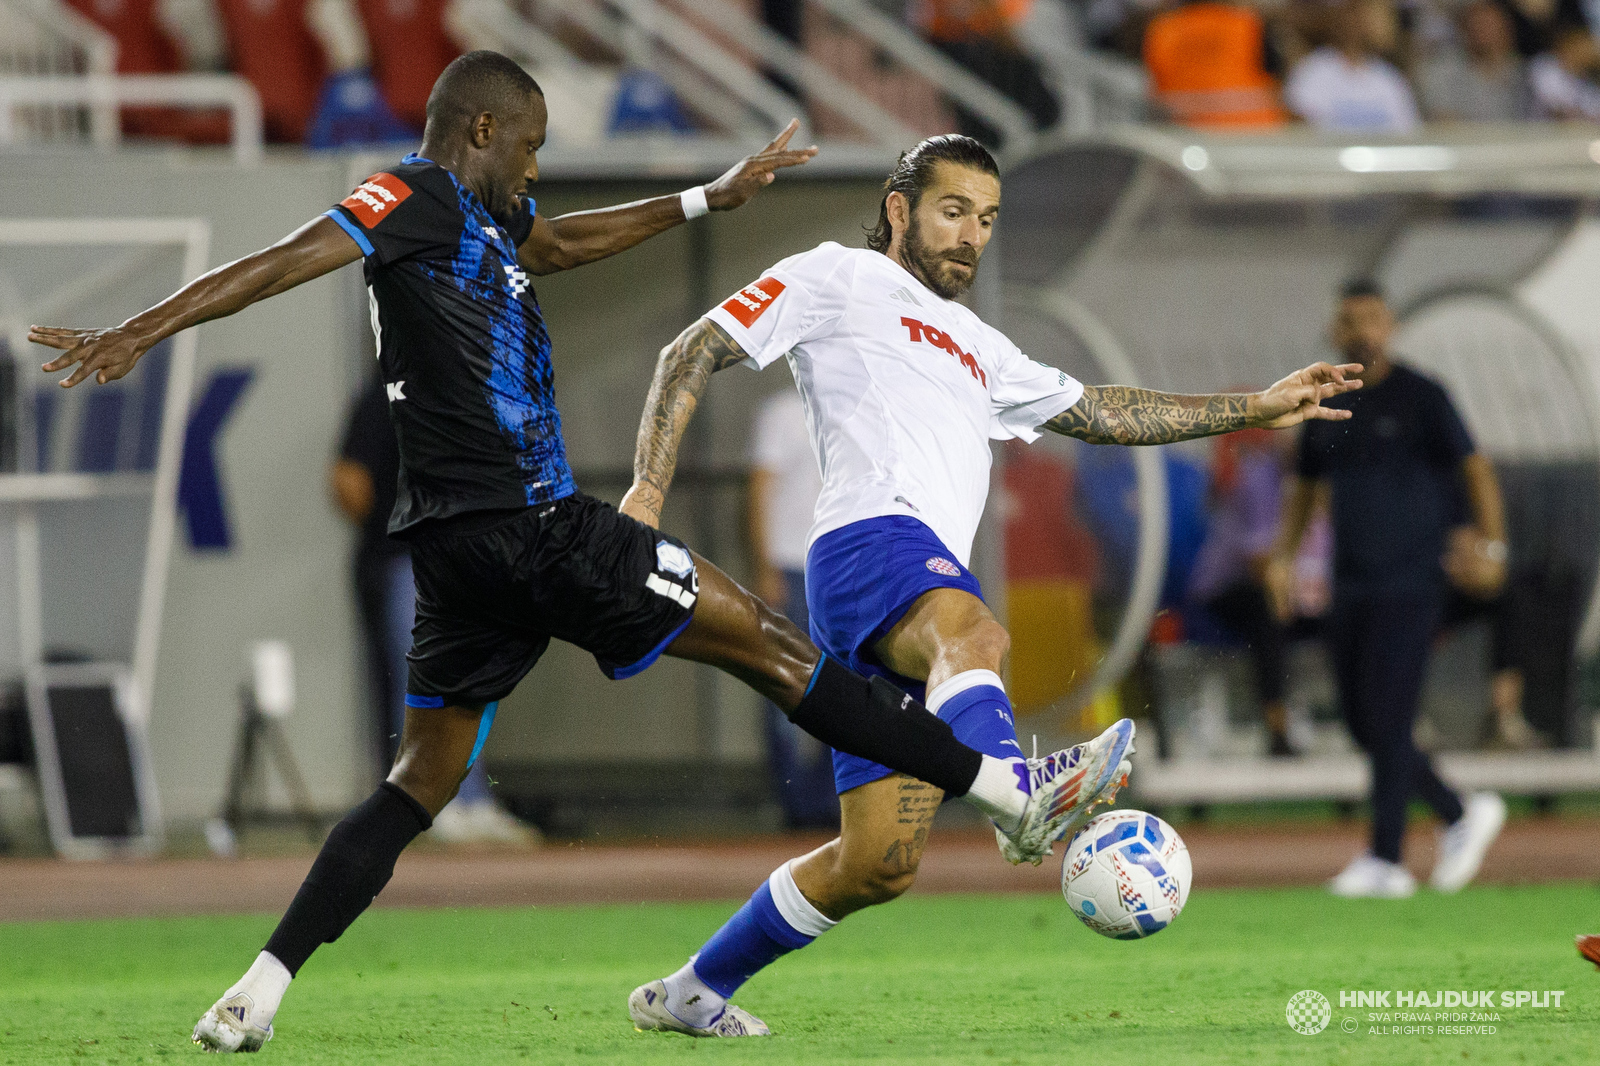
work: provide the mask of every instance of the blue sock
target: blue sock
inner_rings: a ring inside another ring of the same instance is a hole
[[[928,694],[926,707],[951,725],[958,740],[979,752],[1001,759],[1018,759],[1025,755],[1016,735],[1012,707],[998,675],[989,670],[970,670],[947,679]]]
[[[787,923],[777,909],[769,883],[763,882],[747,903],[726,922],[701,949],[693,964],[695,973],[706,985],[725,998],[729,997],[754,974],[785,954],[811,943],[814,938],[799,932]]]
[[[787,862],[756,890],[752,897],[721,927],[686,966],[664,980],[668,1010],[690,1025],[707,1026],[720,1014],[725,1001],[753,975],[785,954],[805,946],[838,922],[824,916],[800,893]]]

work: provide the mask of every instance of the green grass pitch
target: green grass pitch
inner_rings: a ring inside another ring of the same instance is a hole
[[[274,1063],[650,1063],[694,1060],[733,1063],[1252,1063],[1593,1063],[1600,1057],[1600,975],[1573,951],[1573,933],[1600,930],[1600,891],[1589,885],[1471,889],[1451,899],[1425,893],[1404,902],[1339,901],[1315,890],[1199,892],[1173,927],[1142,943],[1104,941],[1079,925],[1058,897],[914,896],[861,915],[754,980],[737,999],[774,1026],[771,1040],[716,1042],[632,1031],[624,999],[634,985],[674,969],[729,912],[729,904],[372,912],[309,963],[288,995],[266,1055]],[[194,1019],[243,970],[271,929],[272,918],[244,917],[0,925],[0,1063],[164,1062],[200,1053],[187,1040]],[[1369,1032],[1365,1011],[1339,1007],[1338,990],[1563,990],[1561,1008],[1500,1010],[1493,1035],[1382,1035]],[[1317,989],[1333,1001],[1332,1025],[1316,1036],[1300,1036],[1285,1023],[1286,1001],[1301,989]],[[1343,1032],[1344,1018],[1358,1018],[1358,1033]]]

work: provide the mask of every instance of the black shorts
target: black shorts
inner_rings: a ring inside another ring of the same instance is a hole
[[[416,610],[406,703],[414,707],[473,706],[503,699],[534,666],[554,636],[593,653],[602,671],[615,680],[645,670],[689,624],[698,595],[698,577],[692,556],[682,542],[623,515],[608,504],[580,493],[509,515],[468,515],[423,529],[410,538],[416,586]]]

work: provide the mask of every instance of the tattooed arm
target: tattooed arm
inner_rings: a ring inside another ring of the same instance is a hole
[[[1046,428],[1096,444],[1147,445],[1169,443],[1228,432],[1249,427],[1288,428],[1310,419],[1339,420],[1352,416],[1349,410],[1322,407],[1321,401],[1359,387],[1360,364],[1332,365],[1319,363],[1288,376],[1259,393],[1183,395],[1123,386],[1087,386],[1079,403],[1044,424]]]
[[[702,317],[661,352],[638,431],[633,484],[620,507],[621,512],[656,527],[674,474],[680,443],[712,373],[744,360],[747,354],[715,323]]]

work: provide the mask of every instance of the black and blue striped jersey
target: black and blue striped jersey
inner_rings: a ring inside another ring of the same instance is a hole
[[[401,457],[397,499],[388,529],[394,535],[425,521],[477,511],[533,506],[562,498],[575,492],[555,403],[550,341],[530,279],[519,263],[517,249],[532,231],[534,203],[525,196],[510,227],[497,223],[479,199],[444,168],[417,155],[407,155],[400,165],[372,176],[327,214],[361,246],[382,373]]]

